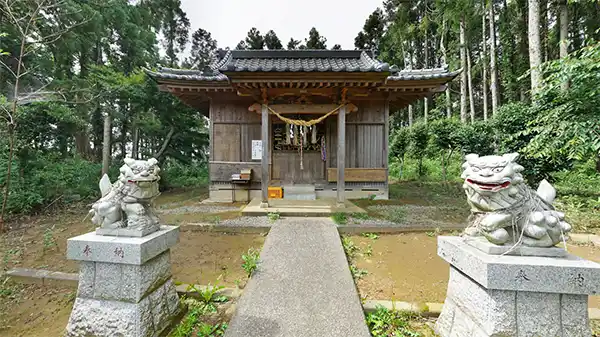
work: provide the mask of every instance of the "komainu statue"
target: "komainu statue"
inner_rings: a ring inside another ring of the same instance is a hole
[[[97,234],[120,233],[127,233],[127,231],[116,231],[120,229],[127,229],[134,236],[142,236],[158,230],[160,226],[159,221],[153,210],[152,201],[160,194],[158,184],[160,180],[158,162],[154,157],[148,160],[137,160],[126,158],[125,163],[120,169],[120,174],[117,181],[112,184],[106,173],[101,179],[99,184],[102,197],[92,205],[90,212],[92,216],[92,222],[101,227],[97,230]]]
[[[464,178],[464,187],[471,210],[469,225],[465,230],[465,236],[484,236],[489,242],[499,245],[519,245],[535,247],[551,247],[566,239],[571,227],[564,219],[564,214],[555,210],[552,204],[556,195],[555,189],[545,180],[541,181],[536,192],[525,184],[521,172],[525,169],[516,162],[519,153],[509,153],[501,156],[493,155],[480,157],[476,154],[470,154],[466,156],[461,177]]]

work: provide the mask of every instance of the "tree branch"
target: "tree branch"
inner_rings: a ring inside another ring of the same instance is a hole
[[[158,159],[163,156],[165,151],[173,136],[175,132],[175,129],[172,125],[161,147],[158,152],[153,155],[154,158]]]

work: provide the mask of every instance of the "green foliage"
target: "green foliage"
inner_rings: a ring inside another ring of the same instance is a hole
[[[525,149],[526,155],[536,158],[541,158],[546,162],[561,167],[567,166],[570,161],[586,161],[591,158],[598,160],[600,153],[600,77],[596,74],[600,73],[600,43],[596,43],[571,54],[566,58],[546,63],[543,68],[545,77],[534,107],[539,112],[525,133],[533,137]]]
[[[355,219],[365,220],[370,218],[368,213],[364,212],[355,212],[357,213],[352,213],[351,216],[354,220]],[[369,198],[369,200],[374,200],[371,198]]]
[[[447,165],[453,153],[459,146],[457,131],[464,126],[456,119],[440,119],[434,121],[429,124],[429,128],[431,143],[432,147],[440,152],[442,171],[443,179],[447,181]]]
[[[349,263],[349,268],[352,275],[355,279],[359,279],[368,274],[368,271],[363,269],[358,268],[354,263],[354,259],[360,251],[360,249],[354,242],[350,237],[344,236],[342,239],[342,245],[348,261]]]
[[[359,251],[359,248],[350,237],[342,237],[342,245],[345,253],[348,259],[348,260],[352,260],[356,255]]]
[[[359,279],[363,277],[368,274],[368,271],[364,269],[361,269],[357,267],[353,264],[351,264],[350,263],[349,268],[354,279]]]
[[[189,285],[187,289],[188,291],[192,291],[194,298],[197,298],[204,306],[206,310],[212,312],[216,312],[216,308],[215,303],[223,303],[228,301],[227,296],[223,295],[219,295],[219,291],[225,288],[224,286],[219,286],[218,283],[212,286],[210,283],[205,287],[199,287],[195,285]]]
[[[9,249],[5,251],[3,259],[3,263],[5,266],[12,261],[15,256],[19,256],[23,253],[22,252],[20,249],[16,249],[12,248],[14,249]]]
[[[403,159],[405,155],[408,151],[410,142],[410,128],[403,127],[395,130],[391,138],[390,151],[390,155],[394,158],[398,158]]]
[[[347,224],[348,220],[348,216],[346,213],[340,212],[335,212],[337,213],[333,213],[331,217],[334,223],[338,225],[343,225]]]
[[[214,337],[223,336],[227,327],[227,323],[220,323],[213,325],[205,323],[200,323],[200,324],[197,329],[197,336],[200,337]]]
[[[425,158],[422,163],[424,174],[423,176],[419,176],[418,171],[418,161],[413,159],[406,159],[403,170],[402,177],[400,175],[399,163],[396,161],[390,161],[390,176],[396,179],[401,179],[405,181],[421,180],[422,181],[444,181],[443,167],[440,164],[440,160],[437,158]],[[446,180],[451,181],[461,181],[460,177],[462,160],[459,156],[453,156],[447,164],[446,162]]]
[[[387,309],[382,306],[378,306],[375,311],[366,315],[366,321],[373,337],[387,337],[391,336],[400,337],[418,337],[422,335],[412,330],[409,323],[411,319],[415,317],[413,314],[400,311],[392,311]]]
[[[469,124],[463,124],[462,127],[457,129],[455,134],[457,145],[461,153],[464,155],[471,153],[476,153],[482,155],[489,155],[494,153],[494,130],[492,125],[483,121],[476,121],[475,123]]]
[[[309,37],[305,40],[306,48],[307,49],[327,49],[326,43],[327,39],[319,33],[315,27],[312,27],[310,31],[309,32]]]
[[[264,37],[265,45],[269,50],[278,50],[283,49],[283,46],[280,40],[276,34],[273,30],[269,30],[265,35]]]
[[[259,261],[260,253],[257,249],[253,248],[250,248],[247,253],[242,255],[242,261],[243,259],[242,267],[243,269],[247,274],[248,279],[256,269],[257,269]]]
[[[269,212],[267,215],[268,218],[270,222],[274,222],[280,219],[280,213],[278,212]]]
[[[10,279],[6,276],[0,285],[0,298],[4,298],[11,297],[14,295],[15,291],[14,289],[9,282]]]
[[[534,184],[541,180],[550,178],[550,173],[562,168],[539,158],[534,158],[524,151],[525,147],[530,143],[535,133],[525,131],[530,127],[530,123],[536,118],[537,114],[536,110],[523,103],[510,103],[504,105],[499,108],[498,112],[492,121],[492,125],[496,128],[499,150],[500,153],[520,152],[522,155],[519,159],[519,163],[525,168],[523,175],[530,183]]]
[[[172,160],[168,160],[161,168],[161,185],[164,189],[177,188],[183,188],[204,186],[208,184],[208,169],[205,163],[196,163],[189,165],[184,164],[180,162]]]
[[[390,152],[391,160],[398,162],[398,175],[401,179],[403,176],[403,166],[405,159],[406,154],[408,151],[410,143],[410,128],[402,127],[395,130],[391,137],[390,148]]]
[[[206,314],[205,308],[201,306],[191,306],[188,313],[170,334],[170,337],[190,337],[193,331],[199,323],[199,319]]]
[[[372,240],[375,240],[379,238],[379,236],[377,234],[373,233],[362,233],[362,236],[366,237]]]
[[[33,152],[20,159],[13,160],[13,174],[11,180],[11,186],[10,197],[7,202],[8,214],[28,213],[40,211],[49,205],[59,208],[66,205],[71,205],[78,202],[89,201],[99,197],[98,182],[101,176],[101,164],[88,161],[78,157],[70,158],[64,158],[54,153],[43,154],[38,152]],[[207,182],[207,170],[205,165],[193,165],[189,166],[176,162],[168,161],[161,171],[161,189],[205,186]],[[109,171],[110,180],[115,181],[118,175],[118,169],[123,163],[116,161]],[[7,165],[6,159],[0,155],[0,172],[5,172]],[[0,173],[0,186],[4,184],[5,175]]]
[[[600,194],[600,174],[596,168],[596,162],[593,158],[586,161],[578,163],[570,170],[563,170],[553,173],[551,177],[555,183],[554,185],[560,194],[575,194],[585,196],[595,196]]]
[[[53,230],[54,232],[54,226],[52,227],[46,228],[43,235],[43,251],[45,251],[48,249],[53,248],[57,246],[56,240],[54,237]]]
[[[427,124],[423,123],[416,123],[411,129],[409,134],[410,148],[410,153],[412,157],[418,160],[418,170],[419,176],[425,175],[425,171],[423,169],[422,161],[427,153],[427,149],[429,141],[429,135],[428,128]]]
[[[366,256],[372,256],[373,250],[372,246],[370,245],[372,244],[368,244],[366,249],[363,251],[363,255]]]

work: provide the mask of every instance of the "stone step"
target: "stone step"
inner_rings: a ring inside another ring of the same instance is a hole
[[[302,184],[297,184],[295,185],[284,185],[283,188],[284,195],[287,194],[298,194],[311,193],[315,193],[315,187],[314,185]]]
[[[316,200],[316,193],[312,192],[314,193],[294,193],[292,194],[288,193],[284,193],[284,199],[291,200]]]

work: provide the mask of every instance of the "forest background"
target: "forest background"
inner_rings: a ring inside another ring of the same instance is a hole
[[[162,189],[198,187],[207,185],[207,119],[167,93],[162,93],[143,70],[160,67],[204,69],[214,62],[218,49],[341,49],[312,28],[304,39],[281,41],[273,30],[263,33],[252,27],[237,46],[220,46],[207,30],[190,31],[190,23],[178,0],[0,0],[0,232],[8,221],[26,215],[88,202],[98,196],[98,179],[105,171],[114,177],[125,156],[136,158],[156,157],[162,163]],[[390,174],[393,179],[458,183],[462,156],[468,153],[491,154],[518,150],[530,185],[547,178],[557,186],[562,202],[575,209],[600,209],[600,0],[387,0],[365,20],[363,30],[355,33],[355,48],[369,50],[381,60],[408,69],[447,67],[464,70],[445,92],[393,112],[390,129]]]

